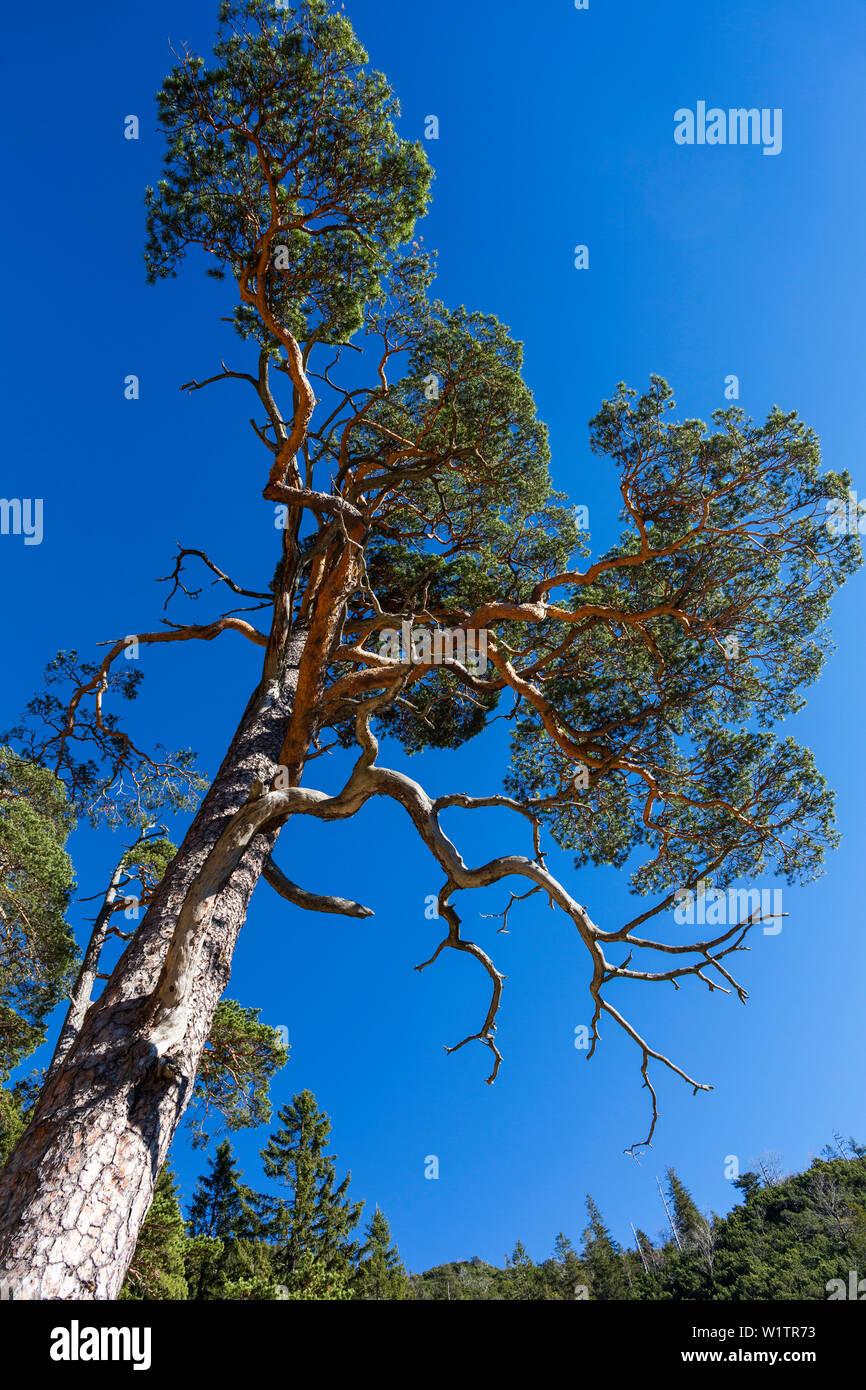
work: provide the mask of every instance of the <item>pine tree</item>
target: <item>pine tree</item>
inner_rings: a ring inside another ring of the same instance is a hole
[[[193,1142],[198,1148],[208,1143],[209,1137],[205,1127],[212,1112],[216,1112],[230,1131],[258,1127],[271,1121],[270,1085],[275,1074],[288,1061],[288,1050],[275,1029],[259,1021],[260,1009],[242,1006],[237,1000],[223,998],[217,1007],[206,1045],[202,1053],[193,1096]]]
[[[746,1202],[755,1194],[761,1190],[761,1183],[759,1175],[752,1171],[748,1171],[733,1179],[733,1186],[737,1188],[741,1191]]]
[[[279,1127],[261,1153],[266,1175],[291,1192],[287,1199],[264,1199],[260,1206],[264,1229],[274,1243],[274,1269],[277,1282],[288,1290],[289,1296],[303,1296],[313,1281],[327,1293],[331,1283],[341,1288],[359,1259],[359,1244],[350,1239],[361,1218],[363,1202],[351,1202],[348,1197],[351,1172],[336,1186],[336,1156],[326,1155],[331,1127],[329,1116],[319,1110],[313,1093],[305,1089],[278,1113]]]
[[[13,753],[8,747],[0,746],[0,985],[0,1084],[43,1041],[45,1019],[69,987],[77,947],[65,917],[74,882],[72,863],[64,847],[76,821],[62,782],[50,771]]]
[[[0,1168],[2,1168],[29,1122],[43,1082],[43,1077],[40,1071],[35,1070],[28,1076],[20,1079],[10,1086],[0,1086]]]
[[[355,1298],[371,1301],[383,1301],[404,1300],[410,1297],[408,1277],[396,1245],[392,1243],[390,1227],[385,1215],[377,1205],[375,1212],[366,1229],[365,1257],[361,1260],[353,1287]]]
[[[448,307],[431,295],[434,260],[413,238],[432,177],[422,146],[397,134],[398,104],[333,0],[222,0],[212,63],[185,47],[158,95],[165,150],[163,176],[148,194],[147,275],[160,281],[203,251],[224,288],[247,366],[188,382],[191,392],[230,378],[255,393],[260,470],[235,468],[219,503],[241,514],[251,488],[279,519],[280,543],[250,592],[216,569],[204,550],[181,549],[173,577],[180,602],[193,596],[180,574],[194,556],[221,579],[263,601],[255,624],[233,611],[153,630],[127,619],[136,646],[242,636],[260,655],[231,744],[163,882],[63,1064],[45,1085],[31,1122],[0,1175],[0,1277],[39,1298],[115,1297],[134,1248],[142,1203],[183,1113],[171,1090],[191,1095],[251,896],[262,875],[294,905],[365,917],[360,904],[297,886],[272,864],[280,829],[298,814],[342,821],[379,796],[400,804],[446,874],[439,905],[450,926],[441,947],[467,952],[452,894],[517,877],[541,888],[572,921],[593,968],[593,1007],[609,983],[644,972],[605,961],[599,927],[541,860],[507,853],[471,872],[438,823],[440,809],[477,804],[463,790],[437,799],[389,764],[386,745],[457,748],[487,727],[498,704],[516,698],[509,804],[538,818],[576,862],[622,866],[641,848],[631,885],[653,899],[640,924],[669,911],[673,884],[688,894],[711,874],[719,887],[778,867],[789,882],[810,881],[835,838],[832,796],[809,751],[769,727],[798,708],[828,649],[824,623],[833,591],[859,563],[859,540],[826,527],[827,502],[847,498],[849,475],[822,472],[818,439],[791,411],[757,424],[736,407],[715,413],[713,426],[675,419],[672,389],[657,375],[641,395],[622,384],[591,423],[591,449],[612,459],[611,503],[627,500],[622,537],[581,570],[590,546],[552,488],[547,437],[522,374],[522,348],[493,317]],[[81,670],[68,705],[34,702],[35,746],[90,807],[111,801],[117,785],[152,788],[190,773],[186,755],[148,754],[117,722],[112,693],[130,639],[118,638],[95,669]],[[331,796],[307,781],[313,750],[330,737],[359,751],[347,784]],[[699,974],[713,958],[697,938],[655,980]],[[500,977],[495,973],[494,1005],[474,1038],[490,1052],[491,1082],[502,1063],[495,1039]],[[704,1088],[627,1026],[640,1055]],[[382,655],[397,631],[414,628],[421,648]],[[622,949],[655,957],[652,938],[617,932]],[[465,649],[483,635],[493,668],[488,679]],[[101,1227],[115,1233],[82,1261],[81,1242]],[[199,484],[209,444],[188,468],[188,486]],[[761,660],[719,659],[731,643]],[[134,693],[136,672],[118,682]]]
[[[76,950],[74,938],[64,918],[74,886],[73,865],[64,847],[76,821],[63,784],[52,772],[0,745],[0,1169],[27,1126],[44,1080],[38,1072],[9,1086],[10,1074],[44,1041],[46,1017],[70,985]]]

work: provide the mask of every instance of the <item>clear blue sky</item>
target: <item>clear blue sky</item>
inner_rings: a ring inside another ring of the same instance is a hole
[[[425,116],[439,115],[434,208],[420,230],[440,252],[442,298],[497,314],[526,345],[526,375],[551,431],[556,484],[590,507],[593,547],[602,550],[618,531],[612,471],[588,452],[586,423],[621,378],[642,387],[653,371],[671,380],[683,415],[709,417],[734,372],[748,413],[794,407],[820,433],[826,465],[850,470],[862,490],[866,211],[862,130],[866,17],[861,0],[734,0],[722,7],[685,1],[593,0],[585,13],[563,0],[527,6],[514,0],[351,0],[346,11],[403,102],[402,133],[421,138]],[[401,812],[379,804],[347,826],[292,823],[279,846],[282,865],[312,889],[350,894],[376,908],[373,924],[298,913],[260,885],[236,955],[231,994],[290,1030],[292,1058],[274,1088],[278,1104],[308,1086],[333,1118],[335,1147],[358,1195],[382,1206],[411,1268],[477,1255],[499,1264],[519,1236],[537,1259],[548,1255],[558,1229],[579,1237],[590,1190],[618,1238],[630,1240],[629,1221],[655,1232],[664,1220],[654,1178],[673,1162],[703,1208],[728,1209],[734,1197],[723,1163],[777,1149],[793,1170],[840,1132],[866,1135],[862,1053],[864,954],[861,897],[864,768],[862,578],[854,579],[834,608],[835,653],[791,733],[812,747],[837,794],[843,845],[817,885],[785,892],[785,930],[756,940],[741,969],[752,998],[747,1008],[697,986],[622,995],[653,1042],[717,1089],[695,1098],[676,1078],[658,1076],[662,1115],[654,1148],[638,1165],[621,1151],[647,1129],[636,1050],[610,1026],[592,1063],[573,1047],[574,1026],[587,1022],[586,961],[566,920],[528,903],[505,937],[480,918],[466,920],[508,975],[498,1038],[506,1061],[495,1087],[486,1088],[487,1052],[441,1050],[479,1025],[488,984],[474,963],[450,952],[422,977],[412,971],[439,939],[423,905],[440,880]],[[205,50],[215,28],[215,0],[150,0],[146,7],[93,1],[84,6],[14,6],[5,20],[3,99],[5,117],[3,496],[45,498],[44,544],[0,537],[5,662],[0,724],[11,723],[59,646],[92,654],[98,642],[157,625],[175,542],[203,547],[241,582],[258,588],[273,572],[277,546],[242,384],[182,396],[180,383],[244,361],[244,348],[221,321],[228,291],[192,271],[154,289],[144,285],[142,188],[159,175],[153,96],[170,60],[167,39]],[[229,634],[217,646],[151,649],[134,725],[139,738],[194,747],[212,772],[256,679],[258,652]],[[675,109],[707,105],[783,108],[783,149],[678,147],[673,139]],[[499,790],[505,751],[499,725],[480,743],[408,765],[431,792]],[[572,870],[566,855],[550,858],[600,924],[619,924],[628,902],[621,874]],[[527,843],[506,813],[468,817],[452,811],[449,826],[469,861]],[[120,845],[80,830],[72,841],[83,895],[104,884]],[[179,1139],[173,1152],[187,1198],[205,1160]],[[259,1182],[262,1133],[238,1137],[246,1179]],[[317,762],[309,778],[336,789],[344,768]],[[126,374],[141,377],[141,400],[123,400]],[[125,115],[140,116],[141,140],[123,140]],[[504,905],[503,890],[471,903],[481,913]],[[573,269],[575,244],[590,246],[590,270]],[[423,1178],[428,1154],[440,1157],[439,1181]]]

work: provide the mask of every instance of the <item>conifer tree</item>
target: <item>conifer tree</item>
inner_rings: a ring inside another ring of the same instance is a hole
[[[628,1282],[622,1260],[622,1249],[612,1236],[605,1224],[601,1212],[591,1195],[587,1195],[586,1204],[589,1221],[583,1233],[582,1265],[587,1277],[591,1300],[611,1300],[626,1299],[629,1295]]]
[[[76,822],[63,782],[50,771],[2,746],[0,750],[0,1169],[4,1164],[27,1126],[42,1087],[42,1077],[35,1073],[9,1086],[11,1073],[43,1043],[47,1016],[70,986],[76,954],[75,940],[65,918],[74,886],[73,866],[64,846]]]
[[[666,1169],[667,1196],[672,1219],[681,1247],[685,1249],[694,1241],[696,1234],[705,1223],[701,1214],[690,1193],[672,1166]]]
[[[366,1229],[365,1254],[358,1266],[358,1273],[353,1284],[354,1296],[359,1299],[371,1301],[383,1301],[404,1300],[410,1297],[408,1277],[396,1246],[392,1241],[390,1226],[384,1214],[377,1205],[373,1216]]]
[[[578,1297],[578,1291],[585,1282],[582,1263],[570,1239],[561,1231],[556,1238],[554,1249],[554,1256],[559,1297],[565,1300],[572,1300]]]
[[[199,1179],[189,1210],[189,1227],[192,1235],[223,1239],[248,1236],[254,1234],[255,1220],[251,1205],[252,1194],[243,1187],[230,1142],[225,1139],[217,1148],[215,1156],[209,1160],[210,1171]]]
[[[326,1292],[331,1280],[341,1285],[349,1278],[360,1256],[359,1244],[351,1238],[361,1218],[363,1202],[352,1202],[348,1196],[351,1172],[336,1184],[336,1155],[327,1154],[331,1124],[328,1116],[320,1110],[311,1091],[304,1090],[278,1112],[279,1125],[262,1151],[265,1174],[290,1194],[277,1200],[265,1198],[259,1207],[264,1231],[273,1244],[274,1278],[293,1296],[301,1296],[313,1281]]]
[[[741,1191],[745,1201],[761,1190],[761,1180],[758,1174],[750,1170],[740,1175],[732,1180],[732,1185]]]
[[[198,1147],[208,1142],[207,1126],[214,1111],[229,1131],[258,1127],[269,1122],[272,1114],[270,1086],[276,1072],[287,1063],[289,1052],[276,1030],[260,1021],[260,1009],[244,1006],[235,1000],[225,998],[217,1006],[209,1035],[202,1053],[193,1096],[194,1112],[192,1118],[193,1142]]]
[[[507,1273],[505,1283],[505,1297],[510,1300],[521,1301],[537,1300],[545,1298],[543,1273],[529,1255],[522,1241],[518,1240],[510,1256],[506,1257]]]
[[[9,747],[0,747],[0,974],[0,1083],[43,1041],[45,1019],[68,988],[77,948],[65,917],[74,884],[73,866],[64,846],[76,822],[63,782],[48,770],[15,754]]]

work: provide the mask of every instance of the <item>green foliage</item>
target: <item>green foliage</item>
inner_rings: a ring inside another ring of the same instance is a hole
[[[184,1300],[188,1298],[188,1288],[184,1270],[184,1259],[186,1240],[185,1227],[178,1200],[176,1181],[170,1165],[166,1163],[158,1176],[151,1205],[140,1232],[134,1256],[119,1296],[123,1300]]]
[[[221,1239],[228,1239],[252,1235],[255,1229],[255,1220],[249,1200],[251,1195],[241,1182],[241,1175],[236,1166],[230,1142],[226,1139],[218,1147],[214,1158],[209,1160],[211,1171],[200,1179],[189,1210],[189,1227],[192,1235]]]
[[[10,1074],[45,1040],[45,1019],[71,985],[77,954],[74,938],[65,918],[74,886],[73,865],[64,845],[76,822],[63,785],[49,770],[25,760],[6,747],[0,747],[0,1166],[4,1165],[28,1123],[42,1084],[42,1074],[34,1073],[9,1087]]]
[[[413,440],[429,461],[425,467],[408,470],[382,530],[367,547],[368,570],[383,607],[472,610],[493,599],[523,601],[541,578],[554,574],[581,545],[572,511],[551,505],[562,496],[551,491],[547,429],[538,419],[532,394],[522,379],[523,347],[495,317],[434,303],[411,354],[407,374],[388,388],[369,412],[369,424],[356,435],[356,448],[372,458],[385,458],[391,437]],[[433,546],[423,518],[438,513],[448,519],[441,532],[446,543]],[[426,398],[425,384],[432,375],[438,383],[435,403]]]
[[[215,1300],[224,1296],[223,1264],[226,1244],[220,1239],[198,1234],[187,1235],[184,1250],[184,1271],[190,1301]]]
[[[548,1300],[582,1298],[581,1286],[587,1287],[590,1300],[619,1301],[711,1300],[752,1301],[826,1300],[839,1279],[847,1294],[851,1271],[866,1279],[866,1158],[860,1145],[850,1141],[851,1159],[816,1159],[808,1170],[765,1187],[753,1173],[733,1182],[747,1197],[724,1218],[704,1218],[673,1169],[668,1172],[669,1201],[681,1246],[671,1237],[656,1246],[643,1231],[638,1231],[639,1250],[624,1250],[612,1237],[595,1202],[587,1198],[589,1217],[580,1258],[564,1235],[558,1236],[554,1258],[536,1266],[519,1241],[503,1271],[477,1261],[443,1266],[409,1278],[414,1299],[521,1299]]]
[[[227,1140],[219,1145],[208,1174],[200,1178],[189,1209],[188,1236],[185,1249],[185,1268],[190,1300],[262,1301],[277,1298],[271,1248],[258,1237],[259,1225],[253,1209],[258,1198],[242,1182],[230,1145]]]
[[[688,1190],[682,1182],[673,1167],[669,1167],[666,1172],[668,1201],[675,1230],[681,1242],[686,1245],[693,1241],[702,1224],[703,1219]]]
[[[399,480],[392,503],[373,529],[365,551],[366,576],[385,614],[436,613],[457,624],[489,601],[523,603],[540,580],[555,574],[586,549],[573,514],[550,483],[547,430],[537,418],[533,396],[522,379],[523,348],[494,317],[459,309],[451,312],[439,302],[417,306],[408,372],[371,404],[367,424],[356,431],[353,444],[360,457],[380,465],[364,485],[366,494]],[[483,730],[498,704],[499,692],[470,691],[445,667],[434,667],[377,717],[378,728],[400,740],[409,754],[427,747],[456,748]],[[413,440],[422,461],[401,472],[385,465],[393,438]],[[504,641],[522,642],[525,632],[516,624],[499,628]],[[361,618],[367,595],[359,593],[349,612]],[[353,739],[353,722],[338,725],[343,743]],[[434,403],[426,395],[431,378],[437,382]]]
[[[0,1086],[0,1169],[5,1164],[23,1132],[29,1123],[39,1094],[44,1083],[44,1075],[42,1071],[33,1071],[29,1076],[19,1079],[12,1087]]]
[[[704,1217],[674,1169],[667,1170],[667,1201],[676,1232],[657,1244],[638,1229],[636,1250],[625,1249],[613,1238],[594,1199],[587,1197],[588,1220],[579,1254],[564,1232],[557,1236],[552,1257],[536,1264],[520,1240],[500,1270],[475,1257],[407,1276],[384,1214],[377,1206],[362,1246],[350,1239],[362,1207],[347,1200],[348,1177],[335,1189],[334,1160],[324,1155],[330,1123],[305,1091],[280,1113],[281,1126],[263,1152],[267,1174],[291,1188],[291,1200],[276,1202],[244,1187],[228,1142],[223,1143],[199,1183],[190,1210],[189,1234],[184,1234],[171,1170],[163,1169],[123,1293],[123,1298],[182,1298],[236,1301],[435,1300],[536,1301],[734,1301],[825,1300],[839,1286],[847,1297],[851,1273],[866,1279],[866,1148],[852,1140],[845,1147],[851,1158],[820,1157],[804,1172],[783,1179],[769,1172],[765,1185],[752,1173],[732,1182],[746,1198],[725,1217]]]
[[[219,1003],[200,1062],[193,1095],[193,1141],[197,1146],[210,1142],[205,1126],[212,1111],[218,1113],[228,1131],[234,1131],[267,1123],[271,1119],[270,1084],[275,1074],[288,1061],[288,1050],[275,1029],[258,1021],[261,1010],[243,1006],[236,1001],[228,999]]]
[[[544,1298],[544,1274],[534,1263],[519,1239],[511,1255],[506,1258],[506,1272],[501,1297],[510,1301],[526,1301]]]
[[[192,1236],[187,1239],[185,1246],[185,1272],[191,1300],[270,1301],[280,1296],[274,1281],[271,1249],[265,1242],[251,1239],[220,1239],[203,1236]]]
[[[717,1299],[826,1299],[828,1282],[841,1277],[847,1286],[849,1271],[857,1270],[861,1279],[866,1274],[866,1162],[862,1157],[848,1161],[816,1159],[808,1170],[776,1184],[752,1191],[743,1206],[735,1208],[721,1225],[719,1247],[707,1296]]]
[[[588,1194],[586,1201],[589,1222],[583,1233],[583,1248],[582,1263],[590,1298],[600,1300],[622,1299],[628,1296],[628,1278],[621,1248],[611,1235],[593,1198]]]
[[[69,985],[76,954],[74,938],[64,918],[74,886],[72,863],[64,847],[75,821],[62,784],[50,771],[21,758],[4,746],[0,750],[0,1008],[0,1082],[43,1040],[43,1022]]]
[[[285,1199],[262,1198],[259,1207],[263,1233],[274,1246],[274,1270],[278,1284],[286,1288],[290,1296],[311,1297],[310,1288],[328,1287],[336,1292],[345,1286],[359,1257],[359,1245],[351,1237],[359,1222],[364,1202],[352,1202],[348,1196],[351,1173],[336,1184],[336,1157],[326,1154],[331,1127],[329,1117],[319,1110],[312,1092],[305,1090],[293,1097],[293,1101],[278,1112],[279,1126],[261,1152],[265,1174],[291,1194]]]
[[[586,1285],[585,1272],[581,1261],[575,1250],[571,1241],[564,1233],[560,1232],[557,1236],[554,1249],[554,1267],[547,1266],[548,1279],[552,1279],[554,1289],[558,1290],[560,1298],[565,1301],[573,1300],[579,1297],[582,1290]]]
[[[807,882],[820,872],[825,845],[836,845],[832,796],[808,749],[772,734],[769,727],[803,707],[803,689],[818,678],[830,644],[825,625],[832,593],[862,559],[857,537],[832,537],[823,523],[825,500],[844,493],[848,476],[821,472],[818,439],[795,415],[775,410],[758,426],[736,408],[715,412],[713,432],[701,420],[671,421],[674,402],[668,383],[655,376],[642,396],[622,385],[590,424],[593,451],[610,456],[619,472],[626,530],[617,544],[593,566],[593,581],[573,590],[569,606],[588,613],[580,630],[552,621],[546,628],[549,643],[566,642],[568,659],[553,668],[544,689],[563,726],[583,745],[591,776],[578,797],[561,795],[572,779],[575,765],[548,736],[538,711],[525,704],[515,725],[510,791],[538,803],[559,845],[575,851],[575,862],[623,865],[634,850],[648,845],[646,862],[633,873],[632,884],[642,894],[694,883],[703,872],[716,887],[762,873],[772,862],[789,882]],[[652,819],[643,817],[648,784],[657,804]],[[736,641],[736,659],[726,657],[724,642]],[[644,544],[652,562],[636,563]],[[668,609],[692,615],[681,623]]]
[[[409,1295],[409,1282],[397,1248],[392,1242],[390,1227],[385,1215],[377,1205],[373,1218],[366,1227],[366,1245],[352,1284],[353,1298],[369,1301],[382,1301],[405,1300]]]
[[[147,902],[164,875],[177,852],[177,847],[167,838],[161,837],[142,841],[133,847],[124,855],[123,862],[126,872],[139,880],[142,889],[140,897],[141,902]]]
[[[425,209],[432,175],[420,145],[401,140],[393,126],[400,109],[382,75],[367,69],[368,58],[345,16],[333,13],[326,0],[303,0],[294,8],[279,9],[263,0],[230,0],[222,4],[212,69],[198,56],[187,57],[166,79],[158,96],[159,119],[168,139],[164,175],[157,189],[147,191],[148,223],[147,265],[150,281],[172,274],[190,245],[203,246],[215,259],[218,278],[229,269],[239,281],[253,275],[264,281],[269,314],[297,337],[342,343],[361,326],[365,303],[377,295],[381,274],[395,248],[410,237],[416,219]],[[235,314],[242,335],[255,334],[268,347],[274,341],[243,302]]]
[[[411,1299],[419,1301],[465,1301],[498,1299],[501,1295],[503,1272],[475,1256],[471,1260],[454,1262],[435,1267],[420,1274],[410,1274]]]

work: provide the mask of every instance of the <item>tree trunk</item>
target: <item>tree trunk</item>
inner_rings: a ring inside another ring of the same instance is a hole
[[[118,899],[119,886],[124,877],[124,864],[122,859],[115,867],[103,904],[98,914],[82,960],[82,964],[70,995],[70,1006],[59,1036],[51,1062],[46,1073],[46,1083],[53,1078],[79,1035],[90,1004],[98,976],[100,959],[111,929],[113,912]]]
[[[266,676],[251,699],[219,771],[179,851],[98,1001],[89,1009],[77,1039],[42,1092],[33,1119],[0,1175],[0,1297],[43,1299],[112,1299],[118,1295],[168,1147],[192,1094],[199,1061],[220,998],[227,986],[234,947],[254,889],[279,831],[256,834],[229,882],[218,894],[198,959],[191,1006],[181,1043],[172,1049],[176,1072],[161,1066],[151,1039],[151,1002],[184,898],[225,825],[248,799],[252,781],[272,782],[292,711],[305,632],[294,632],[283,647],[276,680],[272,658],[266,666]]]

